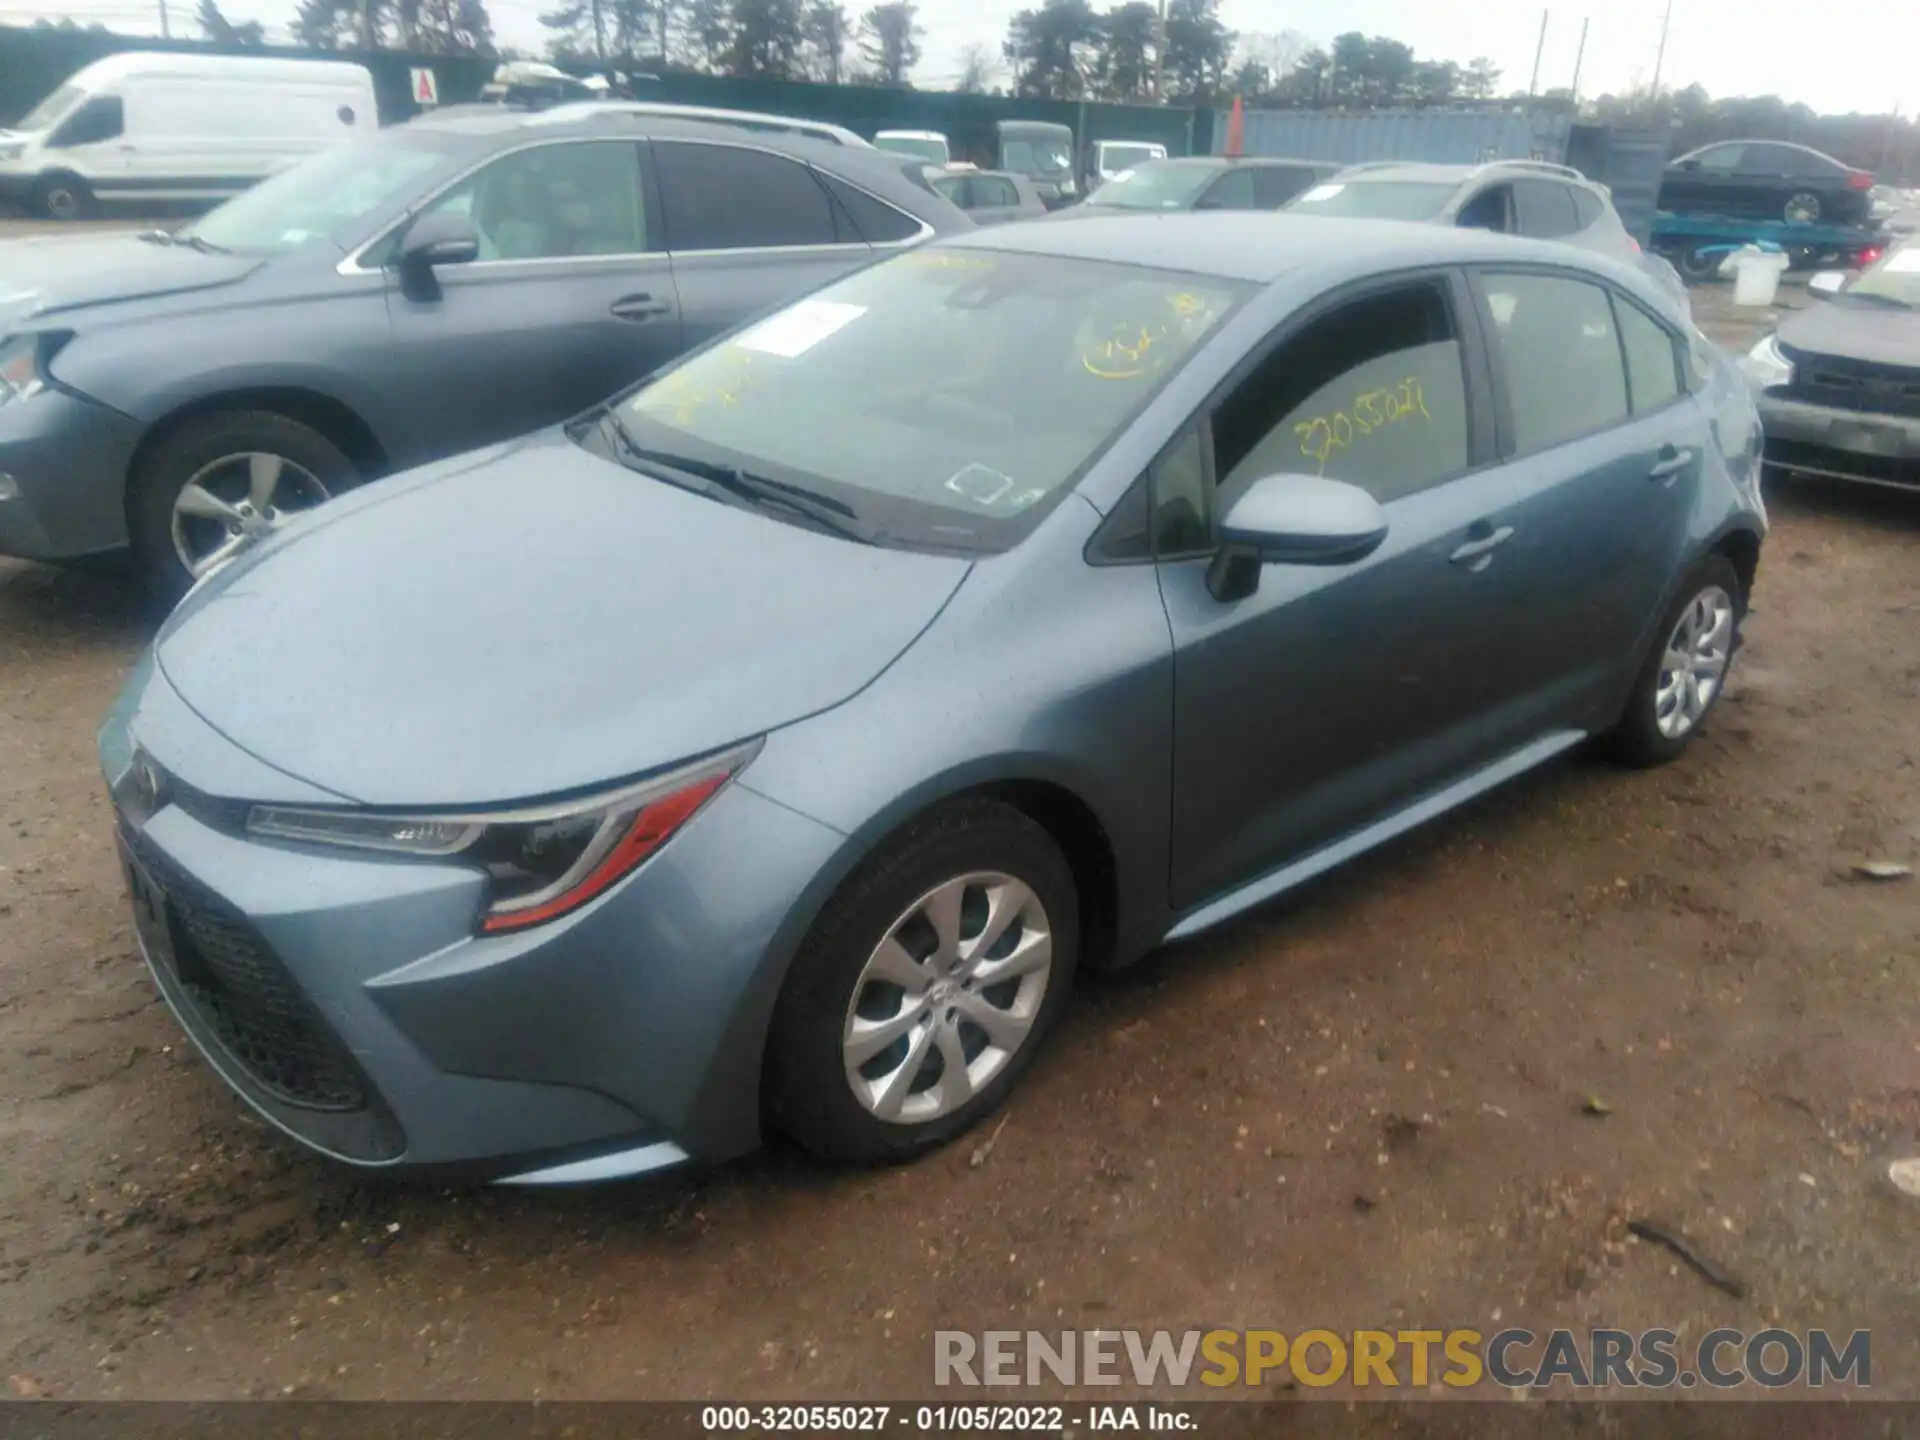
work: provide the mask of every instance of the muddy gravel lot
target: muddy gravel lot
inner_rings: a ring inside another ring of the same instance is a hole
[[[1886,1182],[1887,1162],[1920,1150],[1920,882],[1862,878],[1856,863],[1920,861],[1920,498],[1780,484],[1745,650],[1709,733],[1673,768],[1629,774],[1580,755],[1520,781],[1289,900],[1084,991],[977,1165],[974,1140],[903,1170],[834,1172],[778,1148],[718,1172],[567,1194],[393,1189],[359,1183],[275,1140],[188,1049],[137,960],[93,751],[94,728],[155,621],[122,577],[0,562],[0,1379],[12,1394],[58,1397],[898,1397],[929,1392],[935,1328],[1670,1327],[1692,1340],[1714,1327],[1873,1330],[1874,1394],[1920,1397],[1920,1206]],[[1746,1289],[1735,1300],[1624,1227],[1646,1217],[1686,1236]],[[1701,304],[1718,339],[1752,334],[1716,295]]]

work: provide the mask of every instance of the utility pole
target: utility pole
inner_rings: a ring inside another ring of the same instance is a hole
[[[1547,33],[1550,11],[1543,10],[1542,19],[1529,89],[1529,99],[1537,94],[1539,70]]]
[[[1664,11],[1653,76],[1651,98],[1657,102],[1660,92],[1660,83],[1674,0],[1667,0]]]
[[[160,26],[163,38],[171,38],[170,25],[167,4],[167,0],[158,0]]]
[[[376,47],[372,0],[359,0],[359,12],[361,39],[361,46],[364,51],[372,52]]]
[[[1571,96],[1573,103],[1577,106],[1579,98],[1579,84],[1590,17],[1583,17],[1582,27],[1571,87]]]
[[[591,0],[591,10],[596,46],[596,52],[599,63],[604,68],[607,62],[606,41],[601,0]]]

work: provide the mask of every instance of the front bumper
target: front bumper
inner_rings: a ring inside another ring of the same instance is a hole
[[[1761,392],[1756,398],[1765,436],[1764,460],[1767,464],[1802,473],[1898,488],[1920,488],[1920,418],[1821,406]]]
[[[142,944],[160,989],[211,1066],[264,1118],[309,1148],[365,1171],[446,1171],[536,1183],[592,1179],[738,1155],[758,1144],[759,1062],[767,1022],[815,882],[847,844],[843,837],[734,783],[637,873],[576,914],[522,935],[476,936],[484,878],[464,866],[261,844],[238,834],[246,806],[191,790],[181,776],[180,707],[163,678],[146,670],[133,683],[155,702],[122,706],[100,737]],[[149,757],[171,791],[151,807],[139,799],[134,755]]]
[[[115,550],[127,544],[125,489],[130,464],[141,433],[138,422],[107,407],[55,388],[0,406],[0,518],[0,554],[35,560],[62,560]]]

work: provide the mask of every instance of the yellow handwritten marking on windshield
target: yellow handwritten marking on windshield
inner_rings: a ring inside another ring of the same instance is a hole
[[[755,381],[753,356],[733,347],[714,357],[714,363],[724,368],[719,376],[703,381],[692,379],[686,369],[673,372],[661,379],[645,396],[650,408],[657,406],[669,412],[675,425],[686,426],[702,408],[715,405],[725,408],[738,406],[743,392]]]
[[[1109,380],[1135,379],[1159,368],[1169,353],[1164,347],[1158,354],[1150,354],[1156,344],[1181,336],[1196,337],[1211,324],[1217,313],[1204,299],[1189,292],[1170,292],[1163,297],[1176,318],[1117,325],[1108,338],[1087,347],[1082,353],[1083,366],[1094,377]]]
[[[1431,421],[1420,379],[1411,377],[1394,386],[1357,394],[1349,408],[1294,423],[1293,432],[1300,437],[1300,453],[1316,462],[1316,474],[1323,474],[1329,457],[1337,451],[1351,448],[1355,440],[1397,423],[1418,417]]]

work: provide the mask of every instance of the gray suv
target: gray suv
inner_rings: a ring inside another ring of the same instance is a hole
[[[1471,166],[1373,161],[1348,167],[1298,196],[1283,208],[1302,214],[1356,218],[1412,220],[1556,241],[1606,255],[1642,269],[1687,308],[1685,285],[1669,262],[1645,252],[1624,226],[1607,190],[1572,168],[1544,161],[1506,160]]]
[[[0,247],[0,474],[0,553],[56,561],[130,547],[156,591],[172,597],[301,510],[378,475],[534,430],[586,408],[747,318],[892,251],[971,223],[897,156],[767,130],[601,106],[428,116],[302,163],[179,230],[14,241]]]

